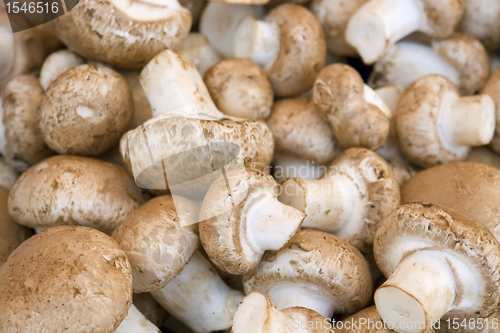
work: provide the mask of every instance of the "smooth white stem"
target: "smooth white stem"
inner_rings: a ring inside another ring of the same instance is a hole
[[[363,5],[351,18],[348,23],[346,31],[346,39],[348,43],[356,49],[365,63],[370,64],[378,60],[385,52],[388,47],[404,37],[418,30],[419,30],[422,18],[421,10],[415,0],[372,0]]]
[[[374,105],[378,108],[390,119],[391,119],[393,115],[392,111],[382,98],[378,95],[376,91],[374,90],[369,86],[365,84],[364,86],[363,97],[366,102],[370,104]]]
[[[165,310],[176,317],[195,332],[208,332],[228,329],[232,324],[233,315],[244,296],[242,292],[230,289],[217,274],[209,262],[200,252],[196,251],[188,265],[184,268],[182,272],[163,288],[152,292],[151,293],[154,297]]]
[[[160,333],[160,330],[152,323],[132,304],[130,308],[127,316],[122,322],[118,328],[113,333]]]
[[[84,63],[84,60],[79,56],[69,50],[62,50],[53,53],[46,58],[41,68],[40,73],[40,83],[45,91],[55,79],[68,70]]]
[[[493,138],[496,122],[496,115],[494,102],[490,96],[486,95],[480,95],[457,98],[454,93],[450,95],[443,105],[439,120],[439,126],[441,135],[445,141],[458,146],[480,146],[488,144]]]
[[[456,296],[456,283],[454,274],[446,257],[437,251],[417,251],[406,258],[399,264],[391,276],[375,293],[375,304],[380,315],[385,322],[394,323],[396,332],[421,332],[430,327],[432,323],[438,320],[453,307]]]
[[[267,295],[272,302],[280,309],[292,307],[302,307],[314,310],[326,318],[332,318],[337,306],[337,300],[314,284],[302,282],[285,282],[273,286],[269,288]]]
[[[211,46],[207,38],[203,35],[199,33],[190,33],[187,38],[180,47],[179,50],[183,51],[197,69],[203,78],[208,69],[214,65],[222,60],[222,58],[218,52]]]
[[[272,196],[267,194],[261,194],[258,197],[251,199],[244,211],[245,221],[245,236],[248,244],[255,253],[263,253],[267,250],[278,250],[282,248],[300,227],[305,216],[303,212],[292,207],[282,203]]]
[[[247,16],[240,23],[233,37],[233,53],[236,58],[245,58],[250,59],[261,66],[266,69],[272,66],[278,55],[280,50],[280,32],[276,24],[271,22],[260,21],[251,16]]]

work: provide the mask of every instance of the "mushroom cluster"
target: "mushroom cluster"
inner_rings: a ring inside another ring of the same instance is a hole
[[[500,0],[86,0],[63,2],[64,14],[30,12],[33,2],[0,2],[0,333],[344,333],[496,333],[500,331],[500,71]]]

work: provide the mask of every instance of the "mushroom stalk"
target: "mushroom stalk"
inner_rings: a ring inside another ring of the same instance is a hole
[[[250,201],[244,213],[246,216],[246,222],[245,227],[247,240],[252,250],[258,253],[262,253],[268,250],[279,250],[295,233],[300,227],[305,216],[303,212],[282,203],[272,196],[268,194],[262,194]]]
[[[346,30],[346,39],[348,43],[356,49],[366,64],[370,64],[374,62],[382,56],[389,45],[393,44],[404,37],[418,30],[422,20],[421,10],[415,0],[374,0],[367,3],[362,7],[351,17]]]
[[[12,70],[13,65],[14,61],[14,46],[13,33],[7,30],[0,27],[0,84],[8,77]]]
[[[270,68],[278,56],[280,49],[280,32],[278,27],[275,23],[258,20],[251,16],[248,16],[242,20],[237,29],[233,38],[233,52],[236,57],[241,58],[247,58],[252,60],[261,66],[265,69]]]
[[[127,316],[122,322],[118,328],[113,333],[160,333],[159,329],[152,323],[132,304],[130,308]]]
[[[456,267],[452,268],[448,258],[441,252],[423,250],[410,255],[401,262],[389,278],[375,293],[375,301],[378,312],[385,322],[393,323],[396,331],[408,333],[421,332],[428,328],[454,307],[457,285],[453,271]],[[463,286],[467,286],[473,281],[469,281]]]
[[[441,114],[440,124],[439,128],[442,136],[448,143],[461,146],[480,146],[488,144],[493,138],[496,123],[495,116],[495,106],[493,100],[487,95],[480,95],[463,97],[456,99],[455,95],[450,95],[449,99],[449,103],[443,103],[444,108]]]
[[[153,296],[168,312],[176,317],[196,332],[208,332],[228,329],[232,324],[233,315],[244,296],[242,292],[230,289],[217,274],[209,262],[200,252],[196,251],[191,260],[177,277],[167,284],[164,288],[151,292]],[[200,295],[203,295],[203,300],[200,300]]]

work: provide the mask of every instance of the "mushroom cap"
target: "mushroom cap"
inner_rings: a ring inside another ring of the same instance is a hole
[[[118,73],[105,66],[93,64],[84,64],[73,68],[63,73],[50,85],[41,102],[37,114],[37,122],[45,142],[54,150],[61,154],[86,155],[97,155],[109,149],[117,144],[122,134],[126,131],[133,113],[134,105],[130,90],[124,78]]]
[[[450,208],[436,204],[418,202],[402,205],[385,218],[377,230],[374,246],[374,254],[377,265],[386,277],[390,276],[401,261],[410,254],[420,250],[431,250],[449,252],[461,259],[464,264],[474,271],[475,276],[483,278],[478,283],[482,290],[478,292],[478,296],[481,300],[477,302],[482,308],[471,307],[467,310],[461,308],[460,313],[471,315],[477,310],[482,317],[488,316],[498,309],[500,301],[500,244],[484,225],[461,213]],[[447,314],[451,315],[456,311],[452,310]]]
[[[424,168],[465,159],[471,148],[464,146],[456,147],[452,150],[447,148],[441,137],[438,123],[439,115],[446,98],[452,94],[458,97],[459,93],[458,89],[451,81],[444,77],[436,75],[427,75],[417,80],[406,90],[399,103],[396,120],[399,140],[401,149],[406,157],[413,163]]]
[[[357,148],[347,149],[329,165],[327,170],[321,178],[326,179],[331,175],[343,173],[354,180],[358,180],[358,189],[361,193],[361,197],[367,197],[365,209],[360,210],[366,212],[362,218],[364,222],[362,230],[357,234],[345,238],[343,239],[364,253],[371,253],[372,246],[376,231],[382,220],[400,205],[400,191],[398,182],[389,164],[381,157],[369,149]]]
[[[341,145],[345,147],[365,147],[374,150],[381,148],[384,144],[389,133],[390,123],[388,116],[383,111],[373,104],[368,103],[364,98],[365,87],[363,80],[357,71],[353,68],[344,64],[333,64],[321,70],[313,86],[313,100],[317,109],[326,114],[331,124],[335,134]]]
[[[290,307],[282,310],[283,313],[292,319],[292,323],[306,326],[307,328],[302,333],[332,333],[331,327],[331,323],[324,317],[315,311],[307,308],[299,307]]]
[[[61,226],[47,230],[30,238],[18,247],[0,269],[0,331],[7,333],[31,332],[35,333],[68,331],[77,333],[89,332],[112,333],[126,316],[132,303],[132,272],[126,255],[110,237],[94,229],[83,227]]]
[[[4,262],[6,262],[8,257],[14,249],[33,234],[32,230],[18,224],[9,217],[7,204],[8,200],[8,191],[2,187],[0,187],[0,268]]]
[[[322,26],[325,34],[327,48],[329,52],[336,55],[349,56],[357,56],[357,53],[353,47],[348,44],[345,38],[345,31],[350,18],[367,0],[352,0],[348,1],[338,0],[313,0],[311,3],[311,10],[318,19]]]
[[[328,233],[309,229],[303,229],[298,231],[290,241],[280,251],[267,251],[256,269],[244,276],[244,288],[246,294],[255,291],[265,294],[274,286],[284,282],[298,283],[303,282],[313,283],[336,300],[337,310],[342,313],[354,312],[362,308],[369,300],[372,290],[372,283],[369,266],[361,253],[348,243]]]
[[[493,100],[495,104],[496,112],[496,123],[494,135],[493,139],[489,145],[489,147],[497,153],[500,153],[500,69],[497,69],[491,76],[484,87],[482,93],[490,96]]]
[[[460,24],[458,30],[477,39],[489,50],[494,50],[500,46],[500,32],[499,28],[500,16],[500,3],[495,0],[464,0],[464,13]]]
[[[450,38],[442,40],[433,40],[432,45],[433,49],[459,71],[460,75],[460,79],[459,90],[461,95],[471,95],[479,91],[486,83],[490,75],[490,66],[489,55],[484,46],[476,39],[464,34],[458,33],[454,33]]]
[[[204,81],[216,106],[224,113],[231,116],[252,119],[265,119],[269,116],[274,99],[274,95],[272,87],[264,71],[259,65],[248,59],[226,59],[212,66],[205,74]]]
[[[30,166],[54,154],[44,141],[36,122],[37,109],[42,99],[44,92],[39,80],[35,77],[26,75],[21,75],[13,77],[4,84],[3,91],[2,105],[3,109],[3,122],[5,129],[5,136],[4,159],[18,171],[24,171]]]
[[[82,64],[86,61],[70,50],[65,49],[54,52],[47,57],[43,63],[42,67],[41,67],[39,76],[40,82],[44,90],[47,90],[51,83],[60,75],[72,68]]]
[[[316,109],[314,103],[308,98],[301,97],[297,98],[280,100],[274,104],[270,117],[267,119],[267,123],[273,134],[275,146],[275,153],[311,160],[325,165],[332,161],[341,151],[340,145],[336,139],[333,130],[324,114]]]
[[[484,164],[468,162],[456,162],[430,168],[419,173],[404,184],[401,188],[401,203],[407,203],[418,201],[425,201],[443,205],[459,211],[484,224],[496,237],[500,240],[500,207],[498,203],[500,199],[500,170]]]
[[[140,206],[145,200],[145,196],[124,169],[116,165],[94,159],[74,156],[55,156],[38,163],[23,173],[9,193],[9,214],[18,223],[34,228],[48,228],[60,225],[81,225],[95,228],[110,234],[121,221],[131,212]]]
[[[182,270],[189,262],[199,244],[196,224],[184,225],[176,211],[183,208],[179,206],[186,205],[189,213],[189,201],[180,197],[176,197],[175,202],[171,195],[153,198],[128,215],[125,219],[113,232],[112,237],[125,252],[131,264],[133,273],[134,291],[139,293],[157,290],[162,288],[170,282],[175,276],[179,275]]]
[[[53,32],[64,44],[84,57],[115,66],[127,68],[139,68],[144,66],[156,55],[167,48],[174,48],[180,45],[187,36],[191,27],[192,19],[189,10],[179,5],[177,1],[168,2],[168,6],[152,1],[141,2],[137,1],[124,2],[117,0],[83,0],[67,13],[49,22]]]
[[[256,197],[262,194],[268,194],[277,199],[279,192],[279,186],[270,175],[258,170],[248,168],[227,173],[227,181],[216,181],[210,188],[203,202],[200,215],[199,232],[201,242],[208,256],[217,267],[232,274],[241,275],[256,267],[262,256],[251,250],[247,250],[248,246],[245,237],[245,218],[246,198]],[[224,212],[205,221],[203,216],[204,212],[215,212]],[[230,197],[236,204],[233,208],[226,211],[225,207]],[[228,185],[232,192],[226,189]]]
[[[280,48],[278,56],[272,65],[266,70],[269,80],[273,87],[274,92],[277,97],[285,97],[294,96],[304,92],[312,86],[316,77],[324,65],[326,57],[326,45],[323,30],[320,24],[314,15],[308,10],[302,6],[291,4],[284,4],[275,8],[265,17],[265,21],[276,24],[280,32]]]
[[[419,0],[424,16],[419,31],[436,38],[446,38],[452,35],[459,23],[464,12],[464,0],[444,0],[440,1],[428,0]]]

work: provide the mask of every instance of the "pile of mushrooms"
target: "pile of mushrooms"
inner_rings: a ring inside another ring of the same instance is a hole
[[[342,332],[413,333],[500,333],[500,70],[495,68],[500,46],[500,0],[167,0],[81,0],[47,23],[44,15],[10,12],[12,3],[0,6],[0,333],[209,333],[338,333]]]

